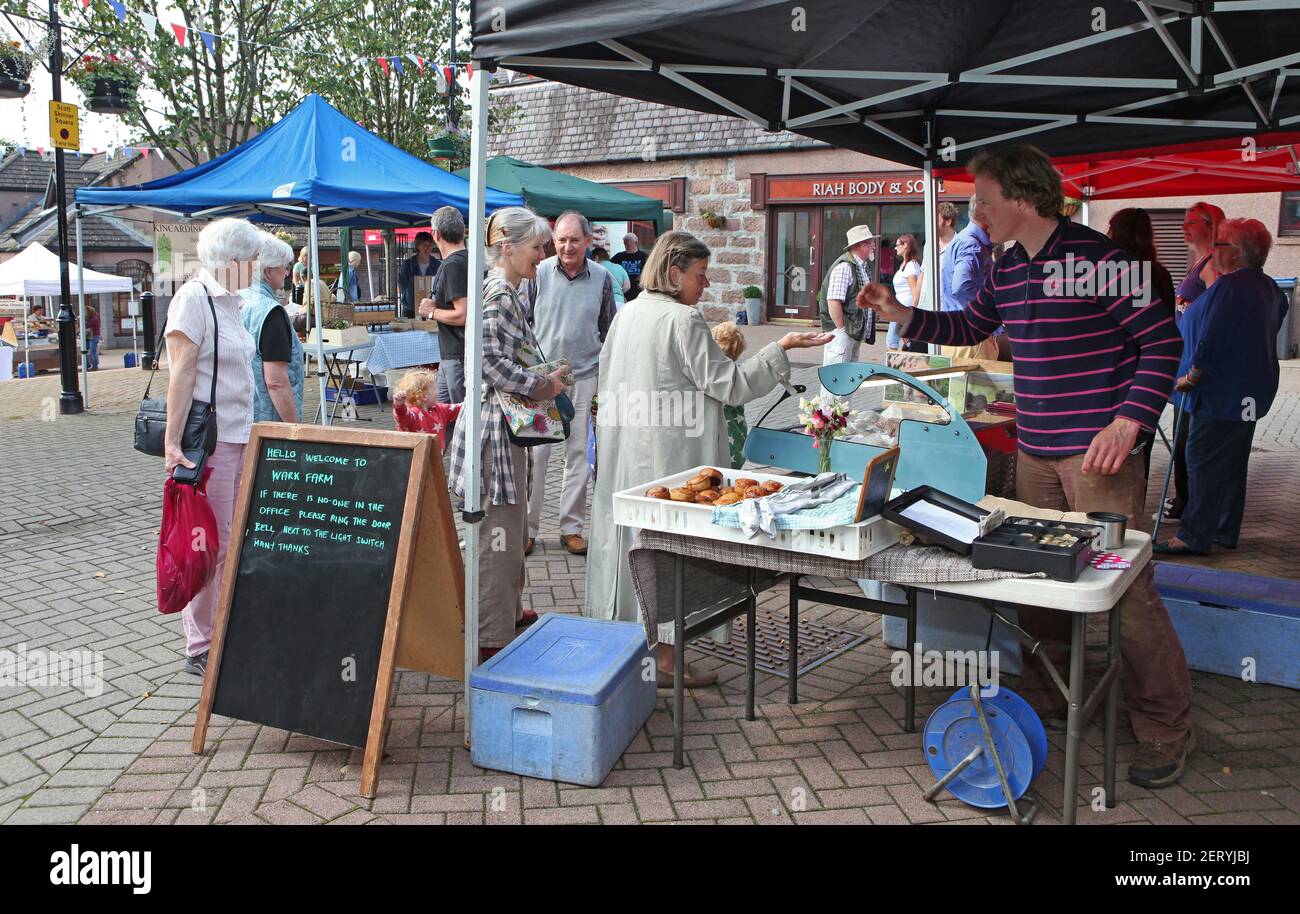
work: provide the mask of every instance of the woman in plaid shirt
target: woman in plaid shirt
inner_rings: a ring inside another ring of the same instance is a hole
[[[558,374],[544,375],[527,370],[520,360],[521,351],[538,347],[517,290],[523,279],[533,279],[551,234],[549,223],[525,207],[512,207],[497,211],[486,221],[486,261],[495,265],[484,280],[482,425],[481,438],[485,516],[475,555],[467,558],[480,564],[479,642],[482,662],[513,640],[517,623],[523,619],[522,594],[525,583],[524,549],[527,536],[527,484],[531,471],[531,453],[510,441],[496,391],[516,393],[538,400],[548,400],[564,390]],[[462,499],[465,493],[466,422],[457,422],[452,438],[449,474],[453,492]]]

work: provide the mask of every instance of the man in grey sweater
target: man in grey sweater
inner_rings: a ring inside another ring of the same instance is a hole
[[[544,360],[568,359],[574,371],[575,383],[568,393],[576,410],[570,434],[564,445],[564,467],[560,507],[560,543],[569,553],[582,555],[587,553],[587,542],[583,536],[589,471],[587,455],[591,403],[597,388],[597,375],[601,348],[616,311],[611,274],[586,256],[593,238],[589,221],[577,212],[565,212],[555,221],[553,239],[557,255],[542,262],[526,293],[532,302],[531,318]],[[531,553],[539,530],[551,446],[540,446],[535,449],[529,511],[529,538],[525,554]]]

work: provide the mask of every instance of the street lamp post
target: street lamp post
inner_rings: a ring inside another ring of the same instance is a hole
[[[77,373],[76,324],[72,314],[68,252],[68,229],[65,196],[66,183],[64,149],[55,146],[55,187],[60,267],[60,308],[57,321],[58,328],[60,359],[61,393],[59,405],[60,412],[64,415],[82,413],[84,406]],[[49,7],[51,41],[50,68],[52,80],[52,99],[61,103],[62,52],[61,43],[61,28],[56,0],[50,0]]]

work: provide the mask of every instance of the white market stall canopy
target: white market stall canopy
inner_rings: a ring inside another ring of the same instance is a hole
[[[61,293],[60,264],[59,257],[40,244],[33,242],[16,256],[0,264],[0,294],[25,297],[44,296],[58,297]],[[85,294],[103,294],[134,291],[132,281],[127,277],[102,273],[86,268],[79,270],[77,264],[69,262],[69,269],[71,294],[78,294],[82,291],[78,284],[79,275],[83,277]]]

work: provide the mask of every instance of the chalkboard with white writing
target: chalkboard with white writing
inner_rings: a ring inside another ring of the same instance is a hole
[[[238,549],[237,568],[221,650],[222,673],[217,681],[211,712],[356,747],[365,747],[380,664],[413,455],[412,449],[304,440],[284,440],[255,436],[250,445],[256,465],[248,479],[247,509],[242,530],[233,530],[227,563]]]

